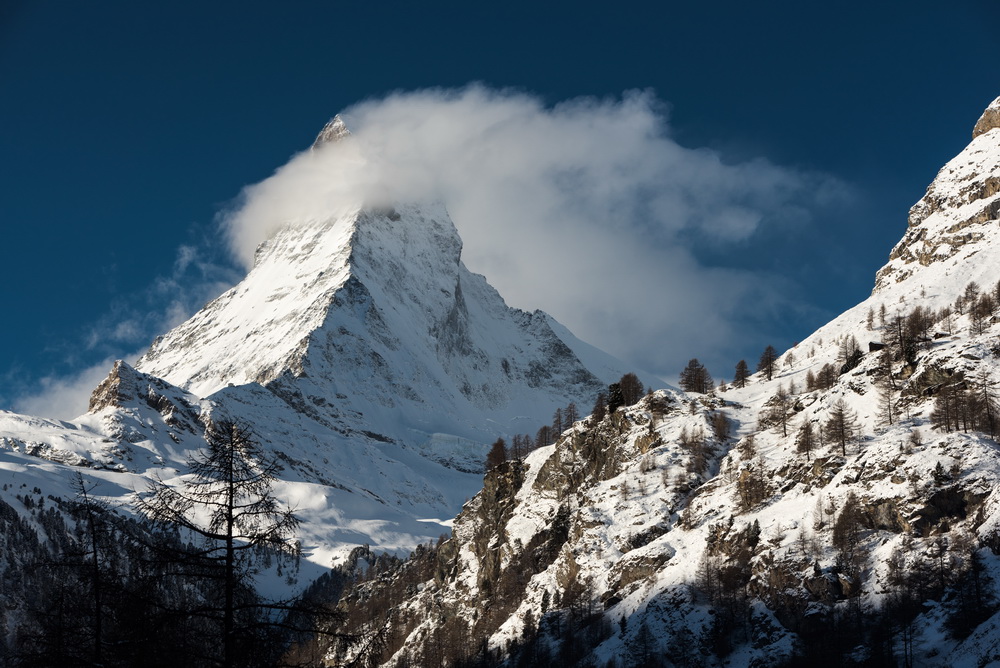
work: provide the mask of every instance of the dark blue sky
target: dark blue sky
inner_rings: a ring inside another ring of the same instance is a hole
[[[351,104],[399,89],[461,86],[475,81],[532,92],[551,103],[580,96],[619,96],[628,89],[652,89],[668,106],[673,136],[685,147],[711,147],[733,162],[761,155],[778,164],[830,174],[854,186],[855,200],[800,230],[763,232],[740,250],[713,257],[711,248],[699,250],[701,262],[773,272],[788,278],[799,300],[815,308],[753,326],[753,335],[726,350],[681,352],[715,362],[714,375],[728,377],[738,357],[755,358],[762,340],[784,347],[868,294],[874,273],[904,230],[906,213],[942,164],[966,145],[978,114],[1000,91],[996,59],[1000,11],[995,2],[821,3],[490,3],[444,2],[146,3],[124,2],[68,3],[12,1],[0,7],[0,197],[2,290],[0,294],[0,409],[40,389],[41,379],[69,376],[110,356],[129,354],[149,343],[157,320],[105,337],[118,318],[143,323],[136,313],[162,311],[171,291],[184,292],[185,281],[224,281],[236,276],[217,269],[174,271],[180,245],[212,248],[216,215],[245,185],[261,180],[307,144],[330,115]]]

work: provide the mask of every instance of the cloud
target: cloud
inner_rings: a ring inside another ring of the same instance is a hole
[[[15,400],[14,407],[15,411],[23,414],[68,420],[81,415],[87,411],[90,395],[100,382],[108,376],[115,358],[108,358],[98,363],[66,376],[50,376],[42,378],[37,384],[41,386],[34,393],[23,396]]]
[[[666,108],[651,92],[630,92],[618,99],[577,99],[550,106],[531,94],[476,86],[403,92],[358,104],[345,111],[351,138],[297,155],[269,179],[246,189],[223,223],[234,254],[249,267],[255,247],[282,225],[320,221],[360,205],[440,198],[445,202],[465,242],[464,260],[469,268],[484,274],[513,306],[546,310],[587,340],[646,369],[669,374],[681,358],[721,356],[760,314],[794,307],[787,298],[790,286],[779,278],[740,268],[730,260],[764,228],[807,224],[813,212],[846,192],[836,179],[776,165],[764,159],[730,163],[714,150],[683,147],[671,137]]]
[[[3,380],[8,388],[12,408],[20,413],[69,420],[86,412],[92,391],[110,372],[115,360],[123,359],[133,364],[152,339],[185,321],[208,301],[233,285],[240,277],[236,271],[211,257],[211,244],[207,240],[199,245],[182,245],[177,250],[174,264],[169,275],[157,277],[151,284],[112,304],[108,311],[84,327],[82,346],[72,346],[64,361],[65,370],[54,372],[28,385],[24,380],[7,375]]]

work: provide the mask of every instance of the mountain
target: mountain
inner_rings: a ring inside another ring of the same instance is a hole
[[[371,564],[369,574],[343,595],[344,631],[375,639],[372,660],[383,665],[776,666],[984,666],[1000,659],[1000,366],[1000,97],[979,119],[970,145],[944,167],[910,213],[908,229],[877,276],[872,295],[781,355],[772,373],[759,372],[743,387],[720,388],[707,394],[659,391],[625,407],[575,423],[555,444],[497,466],[454,521],[452,539],[426,547],[404,562],[379,561],[369,549],[354,556]],[[358,649],[315,642],[329,662],[362,658]]]
[[[174,485],[184,478],[188,456],[204,446],[203,434],[208,421],[236,420],[249,426],[262,447],[285,467],[276,491],[301,516],[300,536],[305,556],[316,574],[362,543],[402,554],[444,532],[461,504],[481,488],[484,458],[491,441],[535,431],[571,402],[589,410],[597,393],[629,371],[624,364],[580,340],[545,313],[511,309],[482,276],[470,272],[461,261],[462,241],[444,206],[433,202],[382,207],[360,206],[325,219],[289,222],[257,249],[254,265],[245,279],[156,341],[134,365],[119,360],[93,394],[88,413],[68,423],[0,412],[0,479],[6,496],[22,492],[22,481],[34,480],[42,495],[73,496],[67,481],[79,473],[99,486],[94,494],[128,510],[131,494],[155,477]],[[338,116],[323,129],[312,150],[334,151],[350,134]]]
[[[461,262],[462,242],[442,205],[358,211],[321,223],[286,227],[258,248],[255,266],[240,284],[210,303],[188,321],[156,340],[135,368],[202,397],[211,397],[230,386],[259,385],[332,429],[360,431],[382,441],[421,444],[438,432],[485,443],[501,434],[513,434],[523,419],[534,430],[542,418],[571,401],[592,401],[597,392],[622,375],[622,365],[570,336],[542,312],[529,313],[509,308],[483,277],[469,272]]]

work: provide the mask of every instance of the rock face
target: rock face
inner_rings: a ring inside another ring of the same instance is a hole
[[[972,137],[975,138],[994,129],[1000,128],[1000,97],[989,105],[975,125]]]
[[[328,143],[336,142],[351,134],[341,116],[336,114],[323,128],[313,143],[312,148],[316,149]]]
[[[386,666],[424,665],[767,666],[796,665],[985,665],[1000,655],[1000,406],[995,386],[1000,376],[1000,242],[996,212],[1000,179],[1000,131],[984,130],[940,173],[911,213],[910,224],[868,299],[823,327],[780,358],[772,381],[755,374],[745,387],[707,395],[662,391],[596,420],[579,421],[554,444],[489,472],[484,489],[455,518],[453,536],[393,572],[383,572],[348,590],[341,604],[350,634],[378,629],[385,649],[369,659]],[[357,657],[355,650],[318,644],[332,666]]]
[[[945,268],[966,267],[975,273],[983,262],[966,262],[982,247],[995,245],[1000,208],[1000,132],[993,132],[1000,124],[1000,97],[990,106],[976,124],[972,143],[941,169],[922,199],[911,208],[908,228],[903,238],[891,252],[889,262],[876,276],[875,292],[890,284],[905,281],[914,275],[915,267],[936,264]],[[926,272],[920,272],[921,279],[927,282],[935,279]],[[970,275],[968,280],[979,280],[979,276]]]

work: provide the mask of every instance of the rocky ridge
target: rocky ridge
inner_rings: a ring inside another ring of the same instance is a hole
[[[483,491],[464,506],[449,540],[424,548],[413,560],[393,569],[373,568],[367,579],[347,592],[341,604],[349,630],[382,640],[372,662],[387,666],[419,665],[742,666],[825,665],[983,666],[1000,655],[1000,402],[1000,244],[994,184],[1000,169],[1000,133],[980,122],[971,146],[944,168],[911,213],[909,229],[878,275],[873,295],[783,354],[771,379],[759,372],[742,388],[719,388],[706,395],[661,390],[604,418],[579,421],[554,444],[488,472]],[[325,650],[331,666],[358,656],[331,646]]]
[[[994,222],[1000,214],[1000,142],[997,137],[1000,126],[1000,97],[990,105],[976,124],[972,142],[957,156],[946,164],[939,172],[922,199],[910,209],[907,232],[890,254],[890,260],[876,275],[876,292],[893,282],[898,283],[917,275],[918,280],[908,281],[912,287],[920,288],[913,283],[937,281],[936,277],[925,272],[916,272],[916,268],[938,264],[946,271],[979,272],[990,271],[982,261],[970,259],[982,248],[994,246],[997,242]],[[980,276],[969,276],[967,280],[980,280]]]

